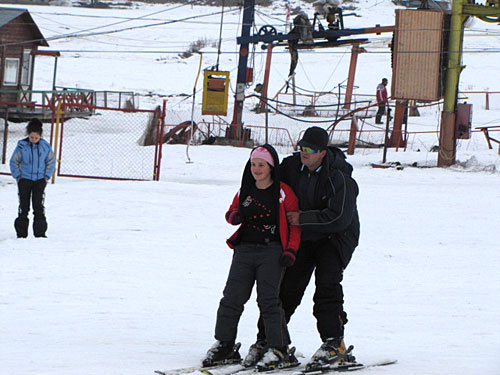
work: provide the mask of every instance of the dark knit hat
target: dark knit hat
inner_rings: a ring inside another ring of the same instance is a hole
[[[43,131],[43,126],[42,122],[38,119],[36,118],[32,118],[28,123],[26,129],[26,133],[29,134],[34,132],[39,134],[42,135]]]
[[[327,148],[329,141],[329,135],[325,129],[315,126],[314,126],[307,129],[304,134],[302,138],[298,143],[299,146],[309,147],[318,150],[323,150]]]

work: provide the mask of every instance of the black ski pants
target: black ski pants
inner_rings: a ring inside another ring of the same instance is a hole
[[[215,338],[220,341],[235,341],[237,336],[237,327],[246,303],[250,297],[255,281],[257,285],[257,301],[263,321],[263,327],[270,347],[281,348],[287,346],[290,342],[284,314],[279,297],[280,287],[284,272],[284,268],[278,263],[282,252],[281,245],[277,242],[266,244],[243,243],[235,247],[232,262],[223,295],[219,305],[215,330]]]
[[[47,229],[47,223],[45,215],[44,203],[45,189],[47,183],[45,179],[41,179],[35,181],[27,179],[20,179],[18,182],[18,193],[19,203],[18,216],[15,220],[14,226],[18,237],[27,237],[28,233],[29,220],[28,216],[30,209],[30,201],[32,202],[34,215],[33,230],[35,237],[44,237]]]
[[[376,121],[375,119],[376,124],[378,124],[382,123],[382,116],[385,114],[386,110],[386,104],[384,103],[380,103],[382,104],[378,104],[378,110],[376,114]]]
[[[315,288],[313,313],[317,321],[317,328],[323,342],[332,337],[342,337],[344,333],[344,326],[347,322],[347,316],[343,308],[343,291],[341,283],[343,278],[343,269],[339,254],[333,243],[328,238],[317,241],[301,241],[295,264],[287,269],[281,286],[280,296],[285,314],[287,324],[300,303],[314,271],[315,277]],[[266,339],[267,336],[262,328],[262,322],[260,318],[258,325],[259,331],[257,336],[258,340]]]

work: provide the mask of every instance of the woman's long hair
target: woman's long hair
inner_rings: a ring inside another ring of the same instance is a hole
[[[275,167],[271,166],[271,178],[273,182],[272,187],[273,195],[275,203],[275,207],[274,207],[276,214],[277,221],[276,223],[278,236],[279,234],[279,208],[280,186],[279,163],[279,158],[277,153],[273,146],[269,144],[265,144],[258,147],[263,147],[268,150],[273,158]],[[255,184],[256,181],[251,172],[251,159],[250,157],[244,169],[241,183],[239,199],[239,211],[242,212],[242,204],[248,194],[250,190]],[[252,150],[253,152],[257,147]]]

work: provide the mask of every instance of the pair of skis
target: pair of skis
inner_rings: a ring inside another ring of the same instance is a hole
[[[261,372],[265,374],[286,373],[293,375],[314,375],[325,374],[335,372],[346,372],[357,371],[369,368],[391,365],[397,363],[397,360],[384,360],[365,364],[354,362],[344,362],[344,363],[325,366],[313,371],[305,371],[305,367],[292,367],[275,369]],[[160,371],[158,370],[154,372],[159,375],[180,375],[194,373],[198,372],[207,375],[252,375],[258,373],[254,368],[249,369],[239,364],[235,364],[231,365],[221,365],[204,368],[195,366],[171,370]]]

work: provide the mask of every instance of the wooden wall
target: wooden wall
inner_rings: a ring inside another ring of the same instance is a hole
[[[442,97],[440,81],[442,77],[441,73],[443,34],[443,13],[438,11],[424,10],[396,10],[396,30],[394,35],[393,56],[393,66],[392,99],[412,99],[422,101],[437,101]]]
[[[0,50],[0,56],[1,60],[0,67],[0,89],[14,90],[21,88],[21,78],[23,58],[23,50],[26,49],[36,50],[39,43],[40,42],[32,41],[40,37],[34,32],[34,26],[31,17],[26,14],[24,14],[0,28],[0,45],[4,45]],[[5,61],[6,58],[19,58],[18,85],[4,85]],[[0,100],[14,101],[18,95],[14,94],[2,93],[0,96]],[[29,41],[26,43],[20,43],[20,42]]]

